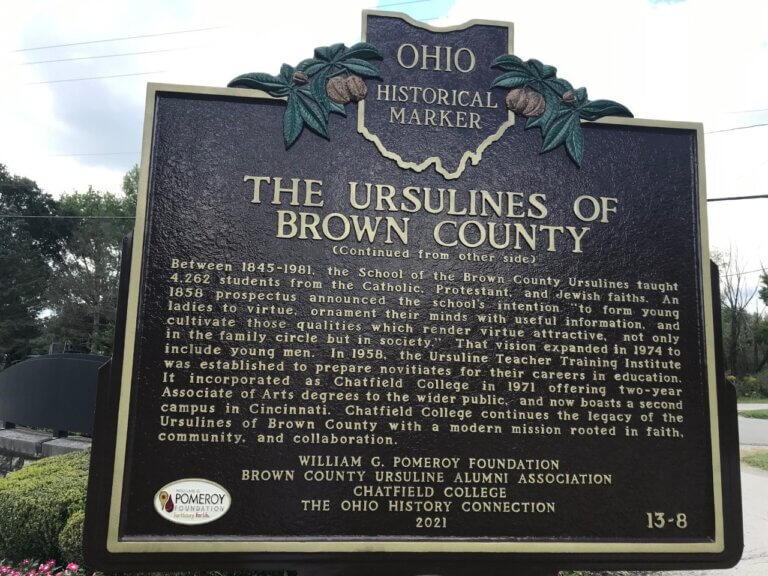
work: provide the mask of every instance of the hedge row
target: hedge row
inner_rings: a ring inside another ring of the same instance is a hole
[[[75,545],[73,536],[74,524],[68,527],[68,533],[62,534],[67,526],[83,517],[90,455],[90,450],[55,457],[45,458],[30,464],[0,480],[0,558],[14,559],[35,558],[55,558],[61,560],[82,561],[82,535],[79,545]],[[62,548],[63,543],[68,554],[80,550],[76,557],[67,557]]]

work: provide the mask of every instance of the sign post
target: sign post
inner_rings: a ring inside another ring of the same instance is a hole
[[[557,567],[641,568],[733,565],[742,553],[734,398],[718,375],[716,306],[708,257],[701,125],[635,120],[624,106],[609,100],[591,100],[546,64],[512,56],[512,27],[504,23],[475,21],[449,29],[435,29],[399,15],[366,11],[362,44],[325,46],[295,67],[285,65],[278,75],[244,73],[227,90],[150,84],[136,231],[122,288],[125,317],[99,404],[88,506],[86,547],[93,563],[108,569],[255,567],[339,574],[359,571],[460,574],[472,569],[509,573],[510,566],[552,573]]]

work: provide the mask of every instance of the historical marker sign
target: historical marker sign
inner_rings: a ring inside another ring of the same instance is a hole
[[[240,76],[230,90],[150,85],[141,189],[125,316],[108,394],[102,395],[89,503],[87,546],[95,561],[108,567],[257,566],[327,572],[370,570],[457,573],[472,565],[491,571],[516,564],[636,566],[727,565],[739,557],[740,537],[733,401],[718,383],[699,125],[598,117],[630,113],[615,101],[592,100],[541,62],[511,57],[511,26],[481,21],[443,32],[389,13],[366,12],[364,43],[319,48],[313,57],[274,76],[258,73]]]

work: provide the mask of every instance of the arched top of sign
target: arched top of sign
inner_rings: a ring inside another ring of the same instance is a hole
[[[542,139],[542,154],[563,146],[577,167],[583,162],[584,147],[581,121],[593,121],[605,116],[633,116],[625,106],[610,100],[589,101],[585,87],[576,89],[567,80],[556,77],[557,69],[532,58],[526,61],[512,54],[512,23],[472,20],[462,25],[439,28],[418,22],[401,13],[365,11],[363,18],[363,41],[349,47],[340,43],[315,49],[314,55],[294,67],[284,63],[277,76],[259,72],[239,75],[228,86],[256,89],[287,102],[282,125],[286,150],[294,144],[305,128],[328,140],[331,113],[346,116],[346,104],[358,103],[357,132],[374,144],[381,155],[394,161],[403,169],[422,172],[431,166],[446,179],[458,179],[469,164],[478,165],[487,147],[499,140],[514,123],[514,114],[527,118],[525,129],[540,128]]]
[[[358,104],[358,132],[374,144],[382,155],[397,162],[401,168],[421,172],[431,166],[446,179],[457,179],[470,163],[477,166],[488,146],[500,139],[508,128],[514,124],[514,114],[505,109],[503,94],[489,91],[492,78],[488,56],[513,52],[513,23],[474,19],[460,25],[437,27],[413,20],[406,14],[368,10],[363,12],[362,37],[364,42],[376,42],[382,52],[382,79],[373,86],[369,98]],[[417,45],[415,41],[395,46],[379,36],[394,38],[403,36],[388,34],[391,26],[411,29],[411,35],[422,34],[424,42]],[[478,58],[478,50],[486,58]]]

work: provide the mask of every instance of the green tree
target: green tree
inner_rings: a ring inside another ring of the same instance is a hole
[[[719,265],[720,281],[721,309],[723,324],[724,353],[726,370],[734,375],[743,376],[750,371],[750,359],[748,353],[752,344],[752,335],[754,324],[751,320],[748,308],[757,293],[757,287],[747,286],[747,276],[736,252],[731,251],[727,253],[719,253],[713,254],[713,260]]]
[[[768,364],[768,318],[763,314],[755,312],[752,316],[752,332],[751,330],[753,356],[750,368],[750,372],[759,372],[765,368]]]
[[[129,194],[116,195],[108,192],[100,192],[89,188],[87,192],[70,194],[60,197],[59,214],[71,217],[73,223],[71,233],[65,243],[61,263],[51,287],[51,296],[55,316],[50,322],[49,337],[66,344],[67,349],[91,353],[107,354],[111,352],[115,318],[121,245],[123,237],[133,226],[135,199]]]
[[[56,211],[56,202],[51,196],[42,192],[35,182],[26,178],[10,174],[4,165],[0,164],[0,368],[8,362],[20,359],[34,351],[35,339],[40,335],[42,324],[40,314],[46,303],[45,295],[51,276],[51,266],[59,261],[61,249],[68,233],[66,225],[51,218]]]
[[[126,208],[130,210],[132,205],[134,213],[137,201],[139,181],[140,172],[138,164],[135,164],[123,177],[122,189],[123,193],[126,197],[128,203]]]
[[[755,364],[754,371],[759,372],[768,366],[768,318],[764,309],[761,313],[756,312],[756,318],[754,331],[755,353]],[[768,306],[768,273],[764,269],[760,279],[760,285],[758,294],[765,306]],[[761,350],[761,356],[757,351]]]

